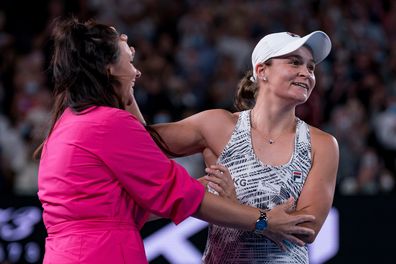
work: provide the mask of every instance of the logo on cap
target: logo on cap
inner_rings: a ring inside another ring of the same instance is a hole
[[[293,37],[301,37],[299,35],[294,33],[288,32],[286,32],[287,34]]]

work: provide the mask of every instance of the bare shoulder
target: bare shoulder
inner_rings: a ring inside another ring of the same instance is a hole
[[[239,113],[232,113],[226,110],[220,109],[214,109],[212,110],[208,110],[200,113],[199,121],[200,125],[200,129],[202,136],[205,141],[205,145],[217,158],[220,154],[229,140],[233,132],[239,116]]]
[[[311,126],[310,127],[310,131],[311,135],[312,145],[314,152],[322,152],[333,153],[338,156],[338,143],[335,137],[332,135],[318,128]]]
[[[235,126],[239,116],[239,112],[233,113],[229,111],[222,109],[211,109],[213,110],[209,110],[203,111],[192,116],[191,118],[196,119],[195,122],[197,122],[201,125],[207,127],[205,126],[209,126],[213,128],[221,127],[225,128],[228,126]]]
[[[228,121],[237,120],[239,115],[239,112],[233,113],[227,110],[221,109],[213,109],[209,110],[203,111],[197,114],[197,115],[201,115],[203,117],[210,120],[214,119],[215,120],[221,119],[225,121]]]

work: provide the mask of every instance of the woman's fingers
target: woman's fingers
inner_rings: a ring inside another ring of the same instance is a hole
[[[197,179],[198,181],[206,187],[208,183],[208,181],[209,180],[205,179],[205,177],[201,177]]]
[[[209,168],[206,168],[205,171],[207,173],[210,175],[214,176],[220,179],[227,180],[231,179],[231,177],[228,172],[229,171],[225,171],[225,172],[221,170]]]
[[[207,175],[205,176],[197,179],[197,180],[206,187],[208,186],[210,187],[221,195],[224,195],[224,188],[219,184],[221,184],[221,180],[220,180],[215,177],[212,177]]]
[[[232,181],[230,176],[224,173],[224,172],[217,169],[206,168],[205,170],[208,174],[209,175],[205,176],[205,179],[218,185],[226,191],[226,190],[233,189],[235,188]]]
[[[210,167],[211,169],[218,170],[224,173],[228,172],[228,169],[224,166],[220,164],[214,164],[216,165],[211,165]]]
[[[293,234],[304,235],[313,236],[315,235],[315,231],[312,229],[300,226],[292,226],[289,231],[288,233]]]
[[[293,203],[293,199],[289,199],[288,201],[283,204],[275,206],[267,212],[268,222],[268,227],[269,231],[297,245],[302,246],[306,243],[302,240],[304,235],[305,236],[311,237],[315,236],[315,232],[312,228],[304,227],[299,224],[304,223],[315,221],[315,217],[312,215],[303,214],[305,215],[293,215],[288,213],[288,211],[291,207]]]
[[[208,185],[218,192],[220,195],[224,197],[235,201],[237,200],[236,195],[236,193],[234,183],[228,170],[226,167],[216,164],[218,165],[213,165],[209,167],[211,168],[206,168],[205,171],[208,175],[205,176],[205,178],[209,183]]]
[[[209,174],[205,176],[205,179],[208,181],[210,181],[220,185],[224,185],[225,183],[223,179],[219,177],[213,175],[213,174]]]
[[[220,196],[224,196],[225,192],[224,194],[224,189],[219,186],[218,184],[211,182],[209,182],[208,185],[210,187],[218,193],[219,193]]]
[[[228,192],[228,188],[226,184],[223,180],[213,176],[208,175],[204,177],[207,182],[208,182],[208,186],[209,186],[219,193],[222,196],[228,196],[230,192],[229,190]]]
[[[212,175],[215,176],[227,181],[232,181],[231,175],[230,174],[228,170],[225,166],[218,164],[214,165],[211,165],[210,168],[206,168],[206,172],[210,174],[214,174]]]
[[[280,241],[275,241],[276,245],[280,248],[281,251],[285,252],[287,249],[284,243],[283,242],[283,241],[278,242]]]
[[[311,215],[294,215],[294,224],[298,224],[306,222],[311,222],[315,220],[315,216]]]

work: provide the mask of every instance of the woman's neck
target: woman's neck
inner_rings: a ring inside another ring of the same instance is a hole
[[[283,108],[278,105],[262,104],[256,104],[251,111],[251,124],[253,128],[262,133],[269,136],[275,136],[281,134],[295,131],[296,118],[295,113],[295,107],[283,107]]]

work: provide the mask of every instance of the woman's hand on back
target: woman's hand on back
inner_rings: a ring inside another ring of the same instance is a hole
[[[204,171],[208,174],[202,178],[201,182],[206,182],[208,186],[214,190],[222,197],[235,202],[239,202],[237,198],[236,193],[234,182],[231,176],[229,170],[225,166],[218,164],[212,165]]]

